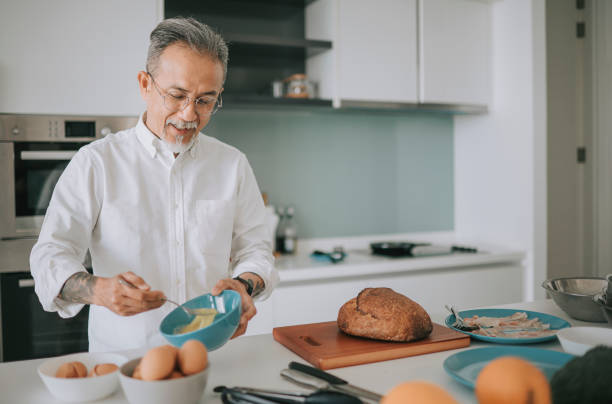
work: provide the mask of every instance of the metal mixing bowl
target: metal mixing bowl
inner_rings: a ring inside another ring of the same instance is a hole
[[[578,320],[592,322],[607,322],[600,307],[593,299],[594,296],[601,293],[607,286],[607,279],[598,277],[568,277],[566,278],[558,278],[544,281],[541,286],[548,291],[557,305],[567,314],[571,317]]]

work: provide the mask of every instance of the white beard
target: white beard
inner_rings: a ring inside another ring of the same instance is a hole
[[[175,154],[179,154],[186,151],[190,148],[194,141],[198,133],[194,133],[188,143],[183,143],[184,136],[177,136],[173,138],[167,135],[166,131],[167,125],[170,123],[167,122],[163,130],[161,138],[162,144],[166,149]]]
[[[191,146],[195,139],[196,135],[195,133],[187,144],[182,143],[182,139],[176,139],[176,143],[171,143],[167,140],[165,136],[162,139],[162,145],[169,151],[176,154],[179,154],[188,150]]]

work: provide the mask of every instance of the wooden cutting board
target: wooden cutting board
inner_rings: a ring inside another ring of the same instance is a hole
[[[469,336],[435,323],[433,325],[433,330],[429,337],[422,340],[411,342],[385,342],[350,336],[340,331],[335,321],[325,322],[273,328],[273,335],[274,339],[313,365],[321,369],[331,369],[394,359],[453,349],[469,346],[470,342]]]

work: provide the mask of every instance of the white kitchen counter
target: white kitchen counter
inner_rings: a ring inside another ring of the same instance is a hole
[[[353,249],[347,250],[347,257],[341,262],[334,264],[330,262],[321,262],[310,257],[310,251],[299,253],[295,255],[288,255],[277,257],[275,265],[279,271],[280,283],[298,282],[310,280],[323,280],[323,279],[386,274],[415,271],[482,266],[513,262],[520,263],[525,257],[524,252],[496,247],[489,247],[476,253],[456,253],[445,255],[418,257],[389,257],[377,255],[372,255],[368,249]]]
[[[219,396],[211,391],[216,385],[236,386],[247,386],[288,390],[301,390],[280,377],[279,372],[286,367],[290,361],[305,361],[275,341],[270,334],[237,338],[220,349],[210,353],[211,371],[202,403],[221,403]],[[443,363],[445,359],[459,350],[441,352],[370,364],[330,370],[330,372],[354,384],[383,394],[399,383],[412,380],[427,380],[444,388],[460,402],[464,404],[476,402],[473,392],[450,377],[443,369]],[[37,374],[36,368],[44,359],[0,364],[0,402],[37,404],[38,403],[59,403],[48,392]],[[585,323],[571,319],[550,300],[542,300],[533,302],[495,306],[544,312],[566,319],[575,326],[599,326],[606,327],[607,323]],[[114,404],[127,403],[122,391],[118,390],[115,394],[96,403]],[[533,347],[562,351],[560,344],[556,341],[551,343],[534,344]],[[446,316],[444,312],[430,312],[433,321],[441,323]],[[462,350],[494,345],[488,343],[472,341],[471,346]],[[142,352],[126,352],[128,358],[139,356]]]

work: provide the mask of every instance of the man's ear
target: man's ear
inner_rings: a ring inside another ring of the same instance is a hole
[[[146,101],[148,97],[149,90],[151,85],[151,78],[147,72],[143,71],[139,71],[137,76],[141,97]]]

